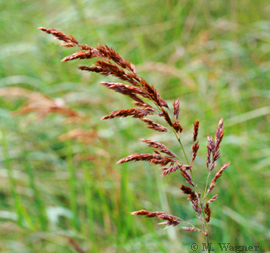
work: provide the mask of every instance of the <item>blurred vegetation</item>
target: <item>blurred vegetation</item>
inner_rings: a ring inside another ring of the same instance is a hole
[[[259,252],[266,252],[270,247],[269,185],[270,147],[270,3],[264,0],[240,0],[236,1],[206,0],[169,0],[163,1],[91,0],[52,0],[44,1],[16,0],[10,1],[0,0],[0,102],[1,132],[0,194],[1,252],[74,252],[66,237],[72,237],[88,252],[190,252],[190,245],[195,242],[201,244],[205,240],[200,234],[181,231],[176,227],[164,230],[156,225],[157,221],[131,216],[130,212],[144,208],[150,210],[161,210],[179,216],[196,224],[197,220],[192,209],[179,189],[184,180],[179,176],[168,176],[161,180],[159,169],[143,163],[116,165],[117,160],[134,152],[150,152],[144,145],[138,142],[139,137],[162,141],[176,152],[180,152],[177,145],[170,136],[145,129],[143,124],[133,119],[117,119],[100,123],[100,118],[113,110],[130,107],[131,103],[124,97],[99,86],[101,80],[114,80],[94,74],[77,71],[78,61],[61,64],[60,59],[74,51],[60,47],[59,42],[37,30],[40,25],[47,28],[53,27],[78,39],[80,43],[107,44],[137,66],[138,72],[151,84],[155,85],[166,100],[171,102],[180,96],[180,121],[184,128],[183,141],[187,147],[191,147],[192,135],[192,122],[200,118],[201,127],[199,137],[201,146],[195,170],[198,181],[205,183],[206,136],[214,134],[219,119],[223,117],[226,131],[221,148],[220,166],[227,161],[231,161],[231,165],[224,173],[213,193],[218,195],[218,199],[212,206],[212,217],[210,229],[210,239],[216,252],[220,252],[218,243],[224,242],[233,245],[260,246]],[[17,87],[46,95],[85,115],[85,121],[68,123],[65,115],[51,114],[42,119],[35,112],[14,117],[12,113],[25,105],[27,98],[9,94],[10,88]],[[96,132],[92,145],[85,145],[75,140],[61,141],[58,137],[77,127]],[[90,159],[79,159],[88,155]]]

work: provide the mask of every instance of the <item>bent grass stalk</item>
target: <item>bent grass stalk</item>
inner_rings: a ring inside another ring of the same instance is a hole
[[[196,231],[204,234],[207,245],[209,245],[208,226],[211,215],[211,211],[209,204],[216,200],[217,195],[207,200],[208,195],[216,185],[217,179],[221,176],[223,171],[228,167],[229,163],[224,164],[209,183],[212,170],[216,167],[216,163],[220,156],[219,148],[224,134],[223,119],[220,120],[218,126],[214,139],[208,135],[207,155],[206,160],[206,168],[208,172],[205,189],[202,194],[195,179],[193,169],[193,164],[200,146],[197,140],[199,129],[199,120],[195,121],[193,125],[193,143],[190,161],[181,140],[181,136],[183,129],[178,119],[179,113],[179,99],[175,100],[171,108],[167,103],[153,86],[149,84],[142,78],[138,76],[134,65],[124,59],[115,51],[107,46],[98,45],[97,49],[89,45],[81,44],[73,37],[65,34],[55,29],[47,29],[41,27],[40,30],[52,35],[59,40],[64,42],[61,46],[68,47],[79,47],[78,51],[64,58],[63,62],[79,59],[90,59],[97,58],[96,64],[89,66],[80,66],[79,69],[85,71],[95,72],[105,76],[113,76],[129,84],[119,83],[102,82],[101,84],[109,89],[122,94],[131,98],[136,108],[125,109],[114,111],[101,119],[104,120],[116,118],[131,117],[138,119],[145,123],[147,128],[162,133],[167,132],[174,135],[183,153],[183,158],[179,155],[174,154],[163,144],[154,140],[141,139],[140,141],[145,142],[152,149],[153,153],[145,154],[135,153],[119,160],[118,164],[126,163],[132,161],[146,161],[155,165],[159,165],[163,171],[161,175],[165,176],[178,171],[190,186],[181,185],[180,189],[184,194],[188,195],[188,200],[202,223],[201,228],[199,228],[177,216],[169,215],[163,212],[157,211],[154,212],[145,210],[136,211],[131,213],[133,215],[141,215],[149,218],[156,217],[164,221],[159,225],[174,226],[185,223],[189,227],[181,226],[181,229],[187,231]],[[151,119],[152,116],[162,119],[162,123],[158,123]],[[210,252],[209,246],[207,251]]]

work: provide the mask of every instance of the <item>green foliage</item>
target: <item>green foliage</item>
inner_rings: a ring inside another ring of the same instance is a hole
[[[88,252],[189,252],[191,243],[205,241],[198,234],[179,231],[175,228],[163,229],[150,220],[131,216],[130,212],[144,208],[165,211],[196,224],[192,210],[179,188],[184,180],[179,176],[160,179],[158,168],[142,164],[115,165],[116,160],[143,149],[138,138],[150,138],[155,132],[145,129],[142,123],[127,119],[99,122],[102,116],[129,104],[125,97],[108,91],[98,85],[99,81],[112,79],[77,71],[78,62],[61,63],[60,59],[69,54],[72,49],[60,48],[58,42],[37,30],[39,26],[52,27],[73,35],[83,43],[101,43],[112,47],[125,58],[136,65],[137,69],[150,84],[154,84],[164,98],[172,101],[180,96],[180,121],[184,129],[183,142],[186,146],[192,143],[192,122],[199,118],[201,126],[199,136],[201,147],[195,166],[196,174],[205,177],[206,136],[214,134],[219,119],[223,118],[226,132],[221,147],[221,157],[219,167],[227,161],[232,162],[218,183],[219,187],[212,192],[219,195],[212,210],[213,217],[210,223],[210,236],[216,252],[220,249],[218,243],[224,242],[233,245],[259,246],[262,253],[270,248],[269,186],[270,146],[269,134],[270,130],[270,71],[270,35],[269,4],[266,0],[216,1],[194,1],[182,0],[152,1],[96,1],[79,0],[67,1],[0,1],[0,115],[1,119],[0,194],[1,252],[74,252],[65,237],[71,236]],[[64,100],[67,106],[85,114],[88,118],[82,125],[66,124],[64,116],[53,114],[40,121],[35,113],[14,117],[10,114],[24,105],[26,98],[12,97],[2,93],[1,88],[19,87]],[[87,146],[76,141],[62,142],[57,138],[61,135],[77,127],[97,131],[99,137],[95,143]],[[159,139],[176,153],[180,152],[176,143],[167,135],[162,135],[164,139]],[[77,159],[81,154],[95,156],[91,161]]]

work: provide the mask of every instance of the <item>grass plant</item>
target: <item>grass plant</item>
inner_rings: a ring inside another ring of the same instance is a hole
[[[77,63],[59,64],[59,59],[68,54],[70,49],[59,49],[58,44],[36,31],[36,26],[55,27],[69,32],[84,41],[107,43],[136,65],[137,72],[156,87],[171,106],[177,94],[181,94],[182,143],[184,147],[192,146],[192,123],[200,118],[200,147],[194,165],[197,169],[203,167],[208,134],[214,137],[218,120],[224,118],[226,134],[221,147],[222,155],[217,164],[219,168],[228,161],[232,163],[217,182],[219,187],[213,189],[213,195],[218,194],[219,205],[211,205],[212,210],[209,231],[214,249],[218,251],[218,243],[225,242],[235,245],[259,245],[261,253],[269,250],[269,176],[269,79],[269,4],[266,0],[228,1],[159,1],[147,0],[143,2],[113,1],[80,1],[74,2],[53,0],[49,2],[9,1],[0,1],[0,45],[0,112],[2,128],[5,134],[10,167],[17,194],[21,204],[22,227],[17,225],[17,215],[8,175],[3,146],[1,146],[0,191],[1,252],[75,252],[64,235],[71,236],[86,251],[97,252],[167,252],[168,247],[173,252],[190,252],[191,243],[206,241],[202,233],[183,233],[178,226],[160,230],[153,219],[140,219],[129,214],[134,210],[159,210],[176,215],[199,227],[199,220],[192,215],[193,209],[186,202],[187,196],[179,190],[179,179],[172,176],[163,177],[147,163],[115,165],[115,161],[136,152],[149,153],[149,148],[143,143],[138,143],[138,136],[159,141],[176,153],[180,151],[172,136],[158,134],[145,128],[143,122],[134,120],[114,120],[109,122],[98,120],[113,108],[128,108],[133,106],[127,98],[96,85],[99,81],[118,82],[111,78],[107,80],[94,74],[74,70]],[[67,143],[57,138],[71,130],[77,128],[97,131],[96,143],[86,145],[72,139],[71,153],[75,172],[76,197],[81,231],[77,232],[73,225],[70,205]],[[20,88],[20,94],[37,92],[66,107],[87,116],[82,119],[52,112],[43,115],[34,110],[12,117],[14,112],[34,103],[22,94],[12,95],[12,88]],[[33,179],[47,219],[47,228],[43,231],[34,192],[30,184],[26,164],[31,168]],[[203,182],[208,171],[199,169],[194,172],[197,182]],[[85,195],[85,181],[90,185],[91,201]],[[87,167],[90,181],[83,176]],[[33,225],[27,222],[26,210]],[[79,159],[87,153],[89,160]],[[114,155],[107,150],[117,150]],[[92,236],[86,236],[87,229]]]
[[[181,230],[202,232],[205,235],[208,252],[212,251],[209,242],[208,225],[211,215],[211,211],[209,204],[215,201],[218,195],[209,198],[208,195],[216,185],[216,181],[222,174],[224,170],[228,167],[229,163],[224,164],[218,171],[210,182],[209,179],[212,171],[215,167],[217,161],[220,157],[220,153],[219,148],[224,134],[223,119],[220,120],[218,126],[215,136],[215,141],[212,137],[208,136],[206,167],[208,173],[204,191],[200,190],[194,176],[193,162],[195,161],[200,145],[197,139],[199,131],[199,120],[194,122],[192,153],[188,159],[187,152],[182,143],[182,139],[181,134],[183,129],[178,120],[180,111],[179,104],[179,98],[173,102],[172,110],[165,100],[161,98],[157,90],[142,78],[138,76],[134,65],[125,60],[115,51],[107,46],[99,45],[96,49],[89,45],[85,44],[81,45],[73,36],[69,36],[55,29],[38,28],[41,30],[52,35],[59,40],[64,42],[63,47],[79,47],[80,51],[76,52],[71,55],[64,58],[63,62],[79,59],[88,59],[99,58],[92,67],[84,66],[79,66],[80,70],[99,73],[106,76],[110,75],[118,78],[122,81],[128,82],[130,84],[102,82],[100,83],[111,90],[130,97],[133,101],[135,108],[113,111],[109,115],[102,117],[102,120],[116,118],[131,117],[136,118],[146,123],[146,127],[157,132],[168,132],[175,136],[182,152],[182,156],[171,151],[163,144],[155,140],[143,139],[139,141],[146,143],[152,150],[154,154],[144,154],[136,153],[121,159],[116,163],[120,164],[132,161],[146,161],[155,165],[159,165],[163,171],[161,175],[164,176],[179,171],[189,185],[193,187],[182,185],[180,188],[184,194],[189,195],[188,199],[191,203],[192,207],[203,224],[201,228],[199,228],[179,217],[170,215],[160,211],[151,211],[143,210],[132,212],[132,215],[142,215],[150,218],[157,217],[163,220],[160,224],[168,226],[176,226],[180,224],[189,226],[181,226]],[[71,179],[71,207],[75,219],[77,219],[77,211],[75,198],[74,177],[74,171],[72,168],[69,172]],[[150,115],[156,115],[163,119],[163,124],[158,123],[149,118]],[[152,104],[146,102],[148,99]],[[73,225],[77,228],[77,224]]]

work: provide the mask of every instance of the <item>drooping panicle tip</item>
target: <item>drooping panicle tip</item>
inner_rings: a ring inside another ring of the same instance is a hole
[[[51,31],[56,29],[51,28],[49,29],[48,29],[44,27],[38,27],[38,29],[45,32],[49,34],[51,34]]]
[[[223,118],[221,118],[219,122],[219,125],[223,125]]]

